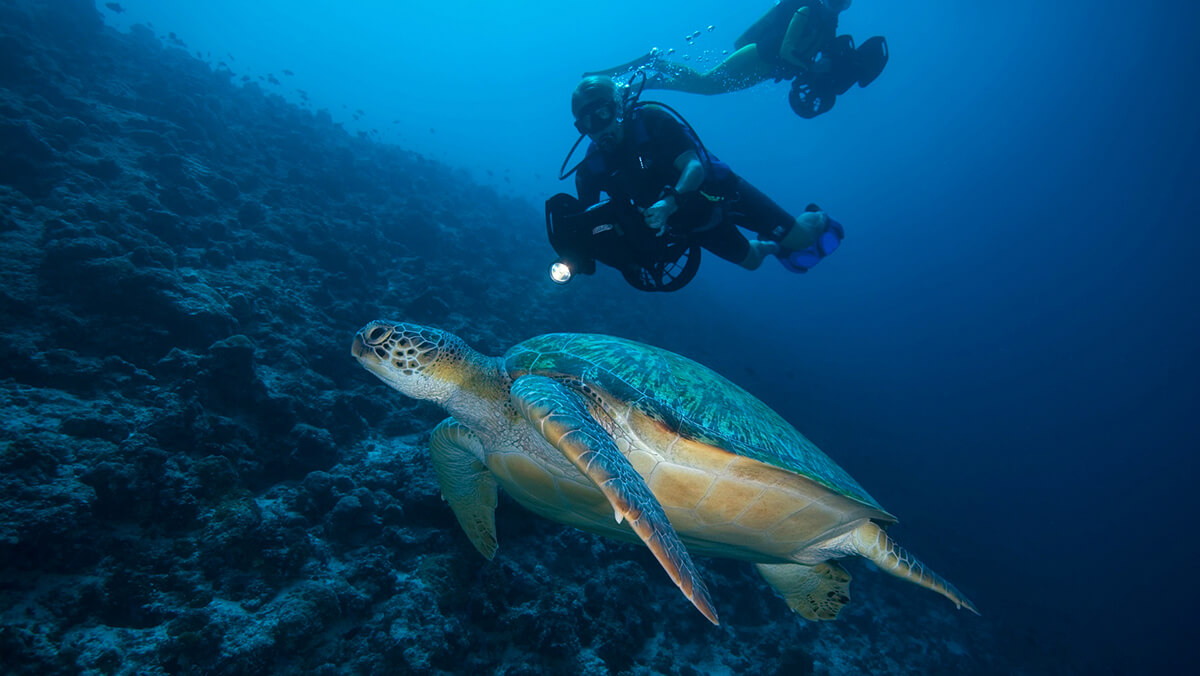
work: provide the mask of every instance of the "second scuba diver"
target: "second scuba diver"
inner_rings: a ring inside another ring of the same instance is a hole
[[[837,35],[839,14],[849,8],[851,0],[779,0],[735,40],[733,53],[707,72],[698,71],[681,62],[668,60],[658,49],[625,64],[585,75],[617,76],[636,69],[643,69],[651,73],[645,88],[713,95],[738,91],[768,80],[792,80],[788,101],[794,112],[804,118],[811,118],[830,110],[837,98],[855,83],[864,88],[879,76],[888,60],[888,48],[885,38],[875,35],[856,48],[851,35]]]
[[[664,103],[641,102],[607,76],[585,77],[572,93],[571,104],[577,130],[591,141],[586,156],[575,169],[578,200],[560,193],[547,201],[547,222],[551,241],[561,257],[550,272],[557,281],[564,282],[574,273],[591,274],[597,260],[617,268],[634,287],[651,291],[674,291],[689,282],[699,265],[698,246],[751,271],[758,268],[766,256],[776,254],[788,269],[804,273],[837,247],[843,236],[842,226],[812,205],[798,217],[794,217],[708,151],[688,124]],[[751,230],[757,237],[749,240],[738,228]]]

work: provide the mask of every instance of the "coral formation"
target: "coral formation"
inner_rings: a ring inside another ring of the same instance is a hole
[[[0,371],[0,659],[9,674],[153,673],[666,673],[1016,673],[997,649],[997,630],[859,567],[855,601],[840,622],[817,626],[794,617],[746,565],[702,560],[725,624],[714,629],[684,602],[647,552],[537,521],[505,499],[499,511],[500,553],[490,564],[477,555],[442,502],[423,447],[437,411],[395,396],[362,373],[346,353],[351,334],[365,321],[385,313],[443,325],[490,354],[536,333],[587,328],[601,315],[609,332],[653,340],[655,328],[595,286],[573,289],[569,302],[529,260],[529,241],[540,241],[540,215],[528,205],[471,184],[460,173],[412,153],[372,142],[193,58],[141,26],[124,35],[104,26],[91,1],[2,1],[0,7]],[[1064,673],[1047,659],[1031,646],[1022,669]],[[472,263],[471,280],[455,276],[456,260]]]

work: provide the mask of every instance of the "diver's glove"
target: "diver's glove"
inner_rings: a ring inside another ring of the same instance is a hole
[[[677,211],[678,207],[676,199],[673,195],[666,195],[644,211],[644,216],[646,224],[650,229],[657,231],[655,236],[661,236],[666,233],[666,227],[669,217]]]

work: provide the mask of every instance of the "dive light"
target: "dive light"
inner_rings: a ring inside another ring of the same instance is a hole
[[[563,259],[557,259],[549,267],[549,276],[556,284],[566,284],[570,282],[573,276],[572,270],[567,262]]]

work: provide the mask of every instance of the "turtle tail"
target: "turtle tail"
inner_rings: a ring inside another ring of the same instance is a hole
[[[886,572],[919,585],[942,595],[954,603],[960,609],[965,608],[979,616],[977,607],[949,582],[935,573],[893,540],[874,521],[868,521],[850,533],[850,540],[858,554],[870,560]]]

